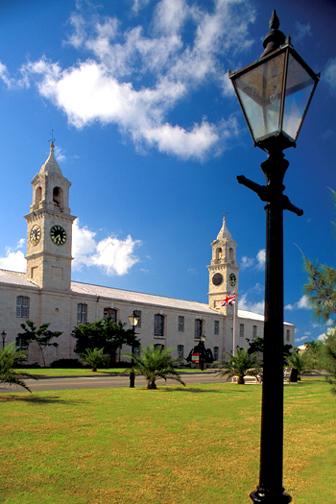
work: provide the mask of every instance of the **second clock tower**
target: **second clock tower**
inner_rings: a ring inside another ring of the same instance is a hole
[[[72,242],[72,223],[77,218],[70,214],[69,201],[69,189],[71,184],[63,175],[54,155],[54,143],[51,141],[50,153],[48,158],[32,181],[33,189],[33,202],[30,208],[30,213],[24,216],[27,222],[27,278],[31,280],[44,289],[66,291],[70,290],[71,280]]]
[[[208,268],[209,272],[209,306],[226,315],[227,313],[227,306],[221,306],[222,300],[228,296],[234,291],[236,296],[235,301],[235,309],[237,309],[238,303],[238,273],[240,268],[237,266],[236,255],[236,244],[233,240],[226,226],[226,220],[224,216],[222,227],[218,234],[217,239],[212,242],[212,257],[211,264]]]

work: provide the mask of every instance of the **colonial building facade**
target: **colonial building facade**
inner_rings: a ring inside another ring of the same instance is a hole
[[[23,273],[0,270],[0,303],[1,331],[6,333],[6,345],[14,341],[21,330],[21,324],[30,319],[36,326],[49,322],[51,330],[64,333],[56,340],[58,347],[48,347],[45,351],[46,363],[63,358],[75,358],[74,347],[76,342],[70,335],[77,324],[109,317],[128,324],[128,316],[134,312],[140,318],[136,330],[142,346],[152,344],[172,348],[173,357],[186,357],[191,349],[200,341],[201,335],[206,337],[205,347],[212,349],[215,360],[222,359],[224,352],[232,352],[234,346],[247,347],[247,340],[263,335],[264,316],[238,309],[239,268],[236,259],[236,244],[228,231],[225,218],[217,237],[212,244],[212,258],[209,267],[209,281],[208,304],[182,300],[71,281],[72,243],[72,225],[76,217],[72,216],[69,206],[69,189],[71,184],[63,175],[54,155],[54,146],[52,142],[48,158],[32,181],[33,191],[33,200],[28,214],[24,216],[27,222],[27,272]],[[292,324],[284,323],[284,341],[294,346],[294,328]],[[28,350],[30,362],[41,362],[41,357],[36,347],[32,343]],[[235,304],[222,306],[222,301],[235,291]]]

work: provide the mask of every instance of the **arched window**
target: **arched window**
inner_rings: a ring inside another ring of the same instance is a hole
[[[87,321],[87,304],[82,303],[78,303],[77,306],[77,323],[86,323]]]
[[[200,319],[195,319],[195,329],[194,338],[196,339],[200,339],[203,333],[203,321]]]
[[[177,348],[177,354],[178,358],[183,359],[184,357],[184,345],[178,345]]]
[[[219,261],[222,257],[222,250],[221,248],[217,248],[216,251],[216,261]]]
[[[109,307],[105,308],[104,309],[104,316],[103,314],[104,320],[112,319],[113,322],[117,323],[117,310]]]
[[[162,350],[164,349],[164,345],[162,344],[154,344],[154,350]]]
[[[16,301],[16,317],[19,318],[29,318],[29,297],[23,296],[17,296]]]
[[[160,314],[156,314],[154,317],[154,336],[159,337],[163,337],[164,335],[164,316]]]
[[[233,248],[230,248],[229,251],[229,257],[230,261],[234,260],[234,252]]]
[[[63,192],[61,188],[57,186],[53,188],[53,201],[56,207],[61,207],[63,206]]]
[[[215,346],[213,350],[213,357],[215,361],[218,361],[219,357],[219,347],[217,346]]]
[[[35,195],[35,203],[38,204],[39,204],[42,199],[42,189],[39,185],[39,187],[37,187]]]

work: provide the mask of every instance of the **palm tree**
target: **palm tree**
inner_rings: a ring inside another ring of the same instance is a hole
[[[302,373],[312,370],[309,361],[308,356],[305,352],[301,354],[299,351],[295,350],[285,356],[288,363],[291,368],[291,371],[289,379],[290,382],[296,382],[301,379],[300,376]]]
[[[223,362],[221,367],[217,374],[228,379],[237,376],[237,384],[244,384],[245,382],[244,377],[247,375],[256,376],[260,374],[260,368],[259,364],[257,360],[257,353],[248,354],[246,347],[241,349],[237,348],[236,355],[226,354],[229,358],[228,360]]]
[[[96,372],[98,366],[106,365],[107,361],[110,359],[110,355],[106,354],[103,354],[104,348],[98,349],[91,349],[87,348],[85,352],[81,354],[81,358],[78,360],[91,366],[92,368],[92,372]]]
[[[0,351],[0,383],[7,385],[18,385],[22,387],[31,392],[29,388],[21,378],[23,376],[31,378],[36,379],[38,378],[23,370],[17,371],[12,369],[17,365],[23,361],[27,356],[26,352],[20,350],[14,346],[14,343],[12,343]]]
[[[147,381],[147,389],[157,389],[156,382],[157,378],[162,378],[166,381],[168,379],[173,379],[185,386],[185,384],[180,377],[180,375],[174,367],[174,361],[170,354],[172,348],[165,350],[161,348],[154,349],[154,345],[150,345],[141,350],[141,355],[127,354],[125,356],[133,359],[135,363],[134,367],[137,372],[145,377]]]

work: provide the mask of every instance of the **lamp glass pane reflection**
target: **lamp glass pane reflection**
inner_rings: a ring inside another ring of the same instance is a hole
[[[281,126],[280,122],[281,104],[284,76],[284,64],[285,54],[283,53],[270,60],[265,61],[239,77],[235,81],[237,92],[241,103],[253,138],[256,143],[260,140],[264,138],[278,133]]]
[[[296,141],[299,133],[302,122],[309,104],[310,99],[315,84],[314,80],[296,59],[289,53],[286,84],[284,113],[283,122],[283,132]]]

